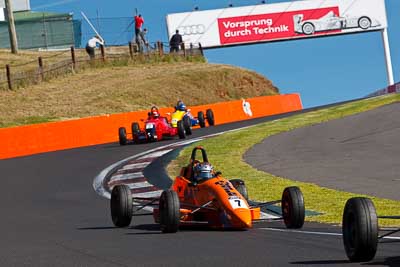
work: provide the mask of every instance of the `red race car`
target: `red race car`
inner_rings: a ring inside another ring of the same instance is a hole
[[[287,228],[301,228],[304,222],[305,212],[303,195],[298,187],[288,187],[283,191],[282,199],[254,205],[250,205],[247,199],[247,190],[243,181],[238,179],[230,180],[223,178],[220,172],[215,172],[208,160],[206,152],[203,147],[194,147],[189,164],[181,169],[181,174],[177,176],[171,188],[162,192],[160,198],[144,198],[135,197],[127,185],[118,185],[113,188],[111,194],[111,215],[114,225],[118,227],[126,227],[130,225],[132,217],[140,210],[147,206],[154,206],[152,214],[156,223],[160,224],[161,231],[165,233],[177,232],[180,226],[206,226],[219,229],[250,229],[255,221],[262,221],[259,208],[281,203],[282,215],[279,219],[283,219]],[[196,151],[201,151],[202,163],[196,157]]]
[[[184,126],[182,121],[178,123],[176,128],[171,126],[166,117],[161,117],[157,107],[153,106],[150,111],[148,115],[148,119],[144,122],[144,129],[140,129],[139,123],[135,122],[132,123],[131,128],[132,142],[135,143],[152,142],[161,140],[166,137],[171,137],[178,136],[182,139],[186,137]],[[118,132],[119,136],[119,141],[120,145],[127,145],[128,141],[126,129],[125,127],[120,127]]]

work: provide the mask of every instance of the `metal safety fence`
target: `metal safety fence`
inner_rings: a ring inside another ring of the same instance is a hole
[[[179,51],[170,53],[168,43],[158,42],[146,44],[142,47],[135,43],[129,42],[128,46],[100,46],[96,54],[95,58],[91,59],[84,49],[71,46],[70,49],[57,52],[44,52],[45,56],[40,56],[36,59],[16,65],[8,64],[4,67],[4,72],[0,72],[0,89],[5,90],[12,90],[20,87],[24,87],[53,79],[60,76],[77,72],[86,68],[93,68],[110,65],[122,66],[131,64],[144,63],[163,62],[178,58],[189,60],[194,57],[199,56],[203,57],[203,50],[200,44],[182,44]]]

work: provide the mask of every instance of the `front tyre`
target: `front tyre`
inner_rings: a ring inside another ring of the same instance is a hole
[[[292,187],[288,187],[284,189],[281,202],[282,214],[286,227],[290,229],[297,229],[302,227],[304,223],[305,216],[305,212],[304,199],[302,193],[298,187],[294,186]]]
[[[180,220],[180,205],[178,196],[175,191],[169,189],[164,191],[163,192],[160,197],[159,203],[160,221],[160,225],[162,233],[174,233],[178,231]]]
[[[111,197],[110,204],[112,221],[116,227],[126,227],[130,225],[132,217],[132,197],[130,189],[127,185],[115,185],[111,193]]]
[[[344,210],[342,225],[343,241],[346,253],[350,261],[355,262],[363,262],[372,260],[376,254],[378,241],[378,221],[375,207],[373,203],[370,199],[361,197],[355,197],[349,199],[346,203]]]

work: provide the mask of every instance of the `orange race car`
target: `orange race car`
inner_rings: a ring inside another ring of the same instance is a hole
[[[303,196],[298,187],[287,187],[283,192],[282,199],[269,202],[250,205],[247,196],[247,190],[243,181],[239,179],[229,180],[222,177],[221,173],[215,171],[209,162],[205,149],[199,146],[194,148],[188,165],[182,168],[170,189],[163,191],[159,198],[139,198],[134,196],[127,185],[118,185],[113,188],[111,194],[111,214],[114,225],[118,227],[126,227],[130,225],[133,216],[138,215],[137,212],[147,206],[154,206],[152,214],[156,223],[160,224],[161,231],[165,233],[177,232],[180,226],[191,225],[189,226],[204,225],[214,228],[245,229],[251,228],[254,221],[261,221],[259,208],[281,203],[282,216],[277,219],[283,219],[287,228],[301,228],[304,222],[305,212]],[[202,162],[196,158],[196,151],[201,151]]]

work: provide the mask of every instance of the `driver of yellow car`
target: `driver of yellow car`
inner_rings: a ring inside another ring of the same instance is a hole
[[[179,100],[177,103],[176,107],[175,105],[175,110],[183,111],[187,111],[186,105],[184,104],[182,100]]]

